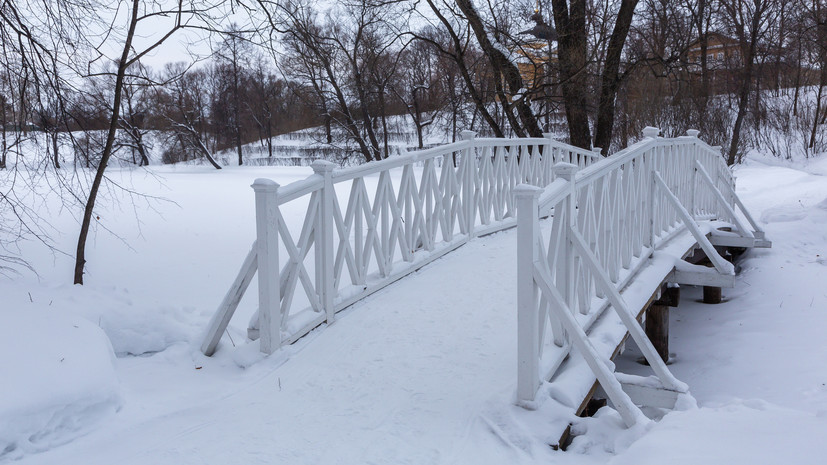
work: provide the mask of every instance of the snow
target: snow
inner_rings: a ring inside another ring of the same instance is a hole
[[[119,384],[114,365],[114,355],[108,339],[101,329],[81,317],[62,315],[58,312],[40,308],[19,308],[12,311],[3,311],[0,332],[0,368],[3,378],[0,391],[0,456],[19,457],[27,453],[42,451],[61,445],[86,432],[114,414],[121,404]]]
[[[827,159],[777,165],[757,156],[736,170],[739,194],[774,242],[771,250],[752,250],[743,260],[735,289],[724,290],[724,304],[699,304],[701,289],[683,286],[680,306],[671,311],[672,372],[689,386],[700,408],[657,415],[659,421],[627,430],[616,411],[606,407],[591,419],[570,418],[578,435],[567,452],[551,450],[549,409],[526,410],[513,405],[516,380],[515,233],[508,231],[474,241],[343,312],[334,324],[324,327],[268,358],[245,340],[246,324],[256,305],[246,297],[215,357],[205,358],[197,350],[203,330],[241,264],[254,236],[252,180],[264,176],[284,185],[309,175],[309,168],[231,167],[221,171],[195,166],[112,171],[110,176],[138,190],[170,201],[137,199],[120,207],[104,201],[99,212],[104,226],[121,236],[117,238],[98,227],[90,243],[89,272],[85,287],[69,286],[71,257],[50,254],[33,241],[20,246],[40,275],[0,280],[0,460],[24,464],[81,463],[87,464],[414,463],[553,463],[574,464],[613,463],[822,463],[827,452],[827,374],[822,365],[827,356],[827,292],[822,285],[827,272]],[[77,225],[69,210],[52,208],[49,217],[60,232],[54,240],[62,250],[71,250]],[[633,343],[616,363],[622,372],[649,374],[636,363]],[[546,392],[562,402],[576,402],[550,382]],[[294,218],[304,213],[299,205],[285,214]]]

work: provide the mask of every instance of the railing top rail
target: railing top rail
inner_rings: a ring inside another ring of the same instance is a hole
[[[697,144],[700,148],[717,154],[716,149],[696,137],[688,136],[680,136],[675,138],[644,139],[604,159],[597,153],[573,146],[548,138],[478,138],[460,141],[441,146],[400,155],[379,161],[342,169],[336,168],[331,175],[334,183],[342,182],[396,168],[475,147],[496,147],[537,145],[557,147],[599,161],[577,173],[577,183],[590,183],[654,146],[681,145]],[[279,195],[279,203],[284,203],[310,193],[322,187],[324,179],[314,174],[303,180],[296,181],[280,188]],[[556,191],[553,184],[545,188],[549,191]],[[550,196],[544,195],[541,199],[546,199]],[[548,202],[540,201],[543,205]]]
[[[539,209],[541,213],[549,209],[558,203],[570,193],[569,181],[561,178],[557,178],[549,185],[544,189],[538,200]]]
[[[494,147],[541,145],[550,145],[562,148],[587,157],[597,159],[601,157],[596,153],[546,138],[511,138],[507,139],[493,138],[477,138],[452,143],[441,146],[409,153],[400,156],[396,156],[383,160],[343,169],[334,170],[332,177],[334,182],[342,182],[396,168],[466,149],[476,147]]]
[[[640,155],[652,147],[658,144],[658,140],[649,138],[640,141],[606,158],[583,169],[576,174],[576,182],[579,184],[587,184],[598,179],[632,159]]]
[[[490,145],[498,146],[521,145],[547,145],[552,141],[547,138],[537,138],[527,137],[525,138],[477,138],[473,139],[474,145],[492,146]]]
[[[324,184],[324,178],[316,173],[307,178],[293,182],[283,187],[279,187],[278,203],[280,205],[301,197],[322,188]]]
[[[415,163],[439,156],[459,151],[473,146],[473,141],[460,141],[454,143],[432,148],[391,157],[384,160],[372,162],[348,168],[334,170],[332,176],[334,183],[345,181],[382,172],[391,169],[402,167],[409,164]]]

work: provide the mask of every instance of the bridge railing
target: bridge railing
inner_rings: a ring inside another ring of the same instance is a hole
[[[551,378],[575,345],[583,353],[590,350],[582,339],[610,304],[617,310],[633,337],[645,337],[629,312],[623,313],[619,293],[649,261],[656,249],[689,228],[720,274],[733,274],[732,265],[721,258],[699,228],[696,220],[713,218],[738,225],[739,234],[752,235],[735,212],[734,180],[718,150],[697,139],[698,131],[689,131],[688,136],[673,138],[658,138],[658,128],[645,128],[642,141],[585,168],[564,164],[555,165],[556,180],[544,189],[527,186],[517,187],[518,218],[518,402],[531,404],[542,380]],[[676,389],[680,386],[662,365],[652,363],[664,384]],[[539,218],[552,218],[540,228]],[[611,380],[601,380],[602,387]],[[597,365],[592,370],[605,370]]]
[[[392,157],[381,161],[343,169],[323,160],[313,164],[314,175],[283,187],[268,179],[255,180],[257,238],[238,275],[211,322],[201,351],[211,355],[254,275],[258,274],[258,310],[250,323],[249,336],[259,337],[261,350],[269,354],[284,344],[291,343],[322,323],[333,321],[337,312],[419,268],[473,238],[515,226],[516,206],[513,189],[524,183],[544,188],[555,179],[554,165],[563,162],[585,169],[601,158],[598,152],[584,150],[552,140],[550,134],[543,138],[501,139],[476,138],[474,132],[464,131],[460,142]],[[302,218],[300,227],[287,219]]]

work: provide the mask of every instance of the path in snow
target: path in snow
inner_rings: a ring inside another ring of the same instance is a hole
[[[197,378],[179,379],[159,377],[156,382],[179,392],[179,405],[146,420],[129,404],[112,426],[58,450],[30,457],[32,463],[74,462],[70,457],[87,464],[278,463],[456,463],[472,459],[476,463],[505,463],[515,460],[515,452],[496,442],[468,441],[489,427],[481,415],[492,403],[511,402],[516,358],[515,284],[515,234],[511,231],[471,243],[342,314],[336,323],[308,337],[282,366],[269,359],[251,367],[248,373],[234,373],[211,359],[198,361],[204,365]],[[220,383],[210,371],[220,372],[222,376],[245,377],[250,384],[230,387],[200,399],[188,396],[188,383]],[[126,386],[155,370],[145,366],[138,374],[127,374]],[[120,360],[131,372],[142,359]],[[152,399],[141,399],[146,408],[154,408]]]

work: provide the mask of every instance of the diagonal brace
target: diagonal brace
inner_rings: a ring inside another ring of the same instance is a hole
[[[551,285],[552,280],[546,269],[537,261],[534,261],[534,279],[544,296],[554,304],[550,306],[570,336],[573,343],[579,351],[603,388],[628,427],[632,427],[636,424],[650,421],[633,402],[627,393],[623,391],[622,386],[612,372],[607,364],[607,360],[602,359],[589,340],[587,335],[572,314],[572,310],[568,307],[559,291],[556,287]]]
[[[707,256],[713,264],[716,270],[721,274],[730,275],[734,275],[734,266],[718,254],[714,247],[705,235],[701,231],[697,223],[675,195],[671,191],[657,171],[652,174],[656,184],[671,203]]]

